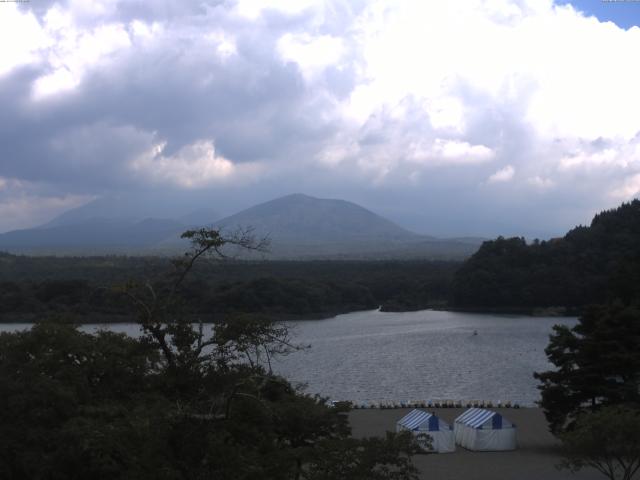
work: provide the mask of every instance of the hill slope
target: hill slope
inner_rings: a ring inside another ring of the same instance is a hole
[[[271,238],[283,241],[287,243],[318,244],[352,242],[386,241],[403,243],[421,240],[423,237],[402,228],[390,221],[358,205],[344,200],[320,199],[301,194],[292,194],[263,203],[247,209],[218,221],[216,225],[227,228],[252,225],[258,233],[269,234]]]
[[[268,236],[271,240],[271,249],[268,258],[295,259],[398,259],[416,258],[439,259],[458,259],[467,257],[476,250],[480,242],[474,239],[446,240],[415,234],[356,204],[343,200],[321,199],[299,194],[293,194],[257,205],[213,223],[214,227],[229,231],[244,227],[253,227],[257,236]],[[174,254],[184,251],[187,245],[178,235],[188,228],[205,224],[212,225],[214,213],[209,210],[198,211],[172,219],[141,219],[120,217],[86,217],[92,212],[106,209],[104,202],[94,204],[70,211],[41,227],[0,234],[0,250],[23,253],[103,254],[108,253],[123,253],[132,254],[161,253]],[[135,208],[130,209],[118,209],[126,214],[135,213]]]
[[[473,253],[480,243],[441,240],[411,232],[380,216],[352,202],[334,199],[322,199],[300,194],[292,194],[257,205],[216,222],[216,226],[228,231],[247,226],[253,227],[257,236],[268,236],[271,240],[271,258],[314,258],[318,259],[337,258],[347,259],[396,258],[463,258]]]
[[[541,307],[560,306],[572,308],[579,308],[591,303],[600,303],[616,299],[626,302],[640,302],[640,200],[634,200],[619,207],[596,215],[588,227],[580,226],[571,230],[562,238],[528,245],[522,238],[498,239],[484,243],[476,253],[466,261],[456,275],[453,288],[454,302],[456,306],[489,308],[502,307]]]
[[[33,253],[71,253],[75,254],[102,253],[139,253],[154,246],[168,237],[177,237],[187,227],[178,221],[163,219],[147,219],[140,221],[133,221],[98,218],[94,218],[68,224],[56,225],[8,232],[0,235],[0,249],[14,252]]]

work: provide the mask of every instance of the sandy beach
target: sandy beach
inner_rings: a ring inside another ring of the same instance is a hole
[[[455,453],[441,454],[427,454],[414,456],[414,462],[421,473],[421,478],[433,480],[447,479],[482,480],[499,480],[503,479],[526,480],[593,480],[606,478],[595,470],[587,469],[575,474],[565,470],[559,470],[554,466],[560,462],[557,440],[548,432],[545,418],[541,410],[536,408],[521,408],[519,409],[494,409],[516,424],[518,431],[518,450],[508,452],[470,452],[457,445]],[[395,431],[395,422],[412,409],[377,410],[354,410],[349,414],[354,436],[363,437],[383,435],[386,430]],[[467,409],[449,408],[445,409],[428,409],[452,425],[454,419]]]

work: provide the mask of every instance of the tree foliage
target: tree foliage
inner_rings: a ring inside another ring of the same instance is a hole
[[[302,393],[270,370],[270,358],[291,353],[299,348],[291,342],[286,328],[265,319],[253,317],[225,318],[208,330],[184,311],[183,285],[198,261],[211,253],[216,257],[227,254],[226,247],[264,248],[246,232],[226,238],[216,231],[200,230],[185,233],[193,247],[184,257],[176,259],[171,270],[163,277],[128,283],[121,292],[131,301],[143,331],[139,340],[105,331],[92,335],[60,323],[42,323],[27,331],[0,335],[0,477],[10,480],[35,479],[205,479],[237,480],[270,479],[335,479],[341,478],[416,479],[410,457],[415,447],[410,437],[393,434],[381,439],[351,439],[346,406],[329,407],[322,398]]]
[[[640,311],[636,308],[619,305],[595,306],[587,310],[574,327],[556,326],[545,351],[550,361],[557,369],[534,374],[541,383],[541,404],[553,432],[558,433],[570,429],[578,416],[587,411],[595,410],[603,405],[630,404],[640,405]]]
[[[614,407],[605,407],[596,412],[583,414],[578,419],[574,428],[561,435],[564,448],[565,461],[560,465],[575,472],[585,467],[590,467],[595,469],[611,480],[631,480],[640,468],[640,409],[633,409],[616,406]]]
[[[527,243],[524,238],[500,238],[485,243],[456,273],[452,288],[455,306],[467,307],[500,308],[547,307],[558,306],[579,309],[591,304],[599,304],[618,299],[626,304],[640,299],[640,200],[634,200],[613,210],[602,212],[594,217],[589,227],[579,226],[567,233],[563,238]]]
[[[212,320],[236,313],[261,314],[275,319],[318,318],[359,310],[373,309],[381,305],[386,310],[394,311],[415,310],[445,304],[449,297],[451,280],[459,262],[411,261],[239,261],[229,257],[222,262],[201,256],[182,284],[180,298],[184,313]],[[91,315],[103,323],[127,320],[131,313],[122,290],[113,288],[126,277],[157,279],[173,267],[166,257],[84,257],[80,258],[26,257],[0,254],[0,321],[27,321],[56,316],[78,321]]]

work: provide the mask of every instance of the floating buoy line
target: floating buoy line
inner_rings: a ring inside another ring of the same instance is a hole
[[[512,408],[516,409],[520,408],[519,403],[515,402],[498,400],[497,402],[481,400],[439,400],[417,401],[361,401],[357,402],[351,401],[334,401],[329,402],[330,405],[335,406],[342,404],[347,404],[353,409],[389,409],[412,408]]]

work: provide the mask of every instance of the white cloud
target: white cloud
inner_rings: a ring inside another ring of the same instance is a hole
[[[68,210],[84,204],[96,197],[90,196],[67,195],[61,196],[46,196],[28,195],[22,196],[16,195],[11,198],[0,200],[0,232],[24,228],[28,228],[45,222],[55,216]]]
[[[54,195],[48,192],[48,188],[44,185],[11,178],[0,177],[0,232],[10,231],[15,229],[28,228],[45,222],[54,216],[72,208],[79,206],[95,198],[95,196],[74,194]]]
[[[436,129],[441,129],[443,130],[450,129],[459,134],[464,133],[465,123],[465,114],[464,110],[465,106],[462,99],[451,96],[443,96],[428,100],[425,104],[425,108],[428,112],[431,125]]]
[[[237,0],[234,7],[234,11],[238,14],[251,20],[256,21],[266,11],[274,11],[288,15],[298,15],[308,10],[312,10],[321,11],[323,6],[328,2],[313,0],[270,0],[266,2],[263,0]]]
[[[320,164],[331,167],[337,166],[344,161],[357,156],[359,149],[356,144],[348,144],[339,143],[330,145],[317,154],[316,159]]]
[[[314,36],[307,33],[294,34],[287,33],[279,39],[277,44],[279,52],[283,59],[297,63],[308,80],[327,67],[336,65],[343,54],[343,44],[342,39],[327,35],[322,35]]]
[[[559,166],[559,170],[565,170],[582,167],[595,167],[612,164],[618,160],[618,151],[611,148],[610,148],[592,153],[583,153],[583,152],[573,155],[564,157],[560,159]],[[623,162],[620,166],[624,166]]]
[[[547,189],[553,187],[555,183],[551,179],[536,175],[527,179],[527,183],[539,189]]]
[[[491,175],[488,179],[488,183],[494,183],[507,182],[512,180],[516,171],[512,165],[508,165],[503,168],[497,171]]]
[[[108,60],[110,55],[131,45],[131,41],[127,30],[123,24],[100,25],[89,31],[81,31],[76,29],[68,17],[68,13],[59,11],[57,6],[50,10],[46,17],[44,30],[49,38],[50,46],[40,52],[50,71],[36,80],[33,86],[33,98],[39,100],[54,94],[70,90],[78,86],[89,69],[99,67],[108,68]]]
[[[33,99],[40,99],[61,92],[70,90],[78,86],[89,69],[109,66],[106,62],[110,56],[116,52],[131,46],[130,37],[124,25],[118,22],[106,23],[98,21],[95,26],[87,28],[78,23],[78,19],[86,16],[90,10],[95,18],[106,11],[101,4],[91,2],[91,8],[87,2],[73,1],[66,8],[55,3],[39,21],[31,11],[23,13],[13,4],[3,5],[0,17],[0,76],[8,74],[15,68],[29,64],[41,68],[45,73],[35,80],[32,87]],[[141,32],[144,24],[138,20],[133,31]]]
[[[249,180],[259,173],[260,169],[256,163],[237,165],[216,153],[213,141],[199,141],[184,147],[174,155],[170,156],[162,155],[166,145],[162,143],[156,144],[148,151],[131,162],[130,168],[139,175],[155,183],[163,183],[177,185],[187,189],[200,188],[213,184],[232,180],[236,182]]]
[[[448,160],[454,160],[463,163],[472,163],[485,162],[489,160],[494,156],[494,152],[489,148],[483,145],[472,145],[467,142],[461,141],[436,139],[434,146],[434,154]]]
[[[408,161],[419,163],[426,165],[470,165],[486,163],[494,158],[495,154],[492,150],[484,145],[473,145],[464,141],[436,138],[432,143],[416,142],[409,145]]]
[[[267,176],[295,186],[302,175],[309,185],[337,182],[375,194],[382,186],[404,194],[408,186],[434,185],[480,211],[509,189],[478,188],[486,183],[505,182],[538,190],[536,198],[561,201],[564,197],[592,212],[603,197],[628,198],[640,168],[640,71],[632,60],[640,49],[640,28],[625,30],[546,0],[470,0],[463,2],[418,2],[411,0],[374,0],[363,2],[332,0],[241,0],[214,6],[153,2],[143,7],[112,0],[96,2],[74,0],[52,4],[47,12],[4,4],[0,18],[0,80],[9,82],[19,68],[27,66],[18,81],[27,82],[33,96],[3,100],[16,126],[0,131],[2,143],[15,141],[16,158],[2,161],[0,176],[56,182],[62,190],[93,174],[101,188],[141,185],[172,185],[189,190],[214,185],[258,185]],[[28,142],[14,133],[18,130],[39,133]],[[0,181],[0,192],[9,188]]]
[[[0,77],[10,72],[14,69],[38,61],[38,52],[47,42],[46,36],[32,12],[21,12],[18,8],[17,4],[3,3],[0,18]]]
[[[617,139],[612,140],[607,148],[599,149],[579,149],[559,159],[558,169],[562,171],[579,169],[584,170],[598,170],[615,168],[623,170],[640,164],[640,140],[637,138],[627,142],[623,140]]]
[[[452,128],[464,136],[468,128],[468,115],[475,110],[477,97],[500,108],[507,99],[539,135],[537,142],[552,142],[559,138],[578,138],[619,137],[627,141],[638,132],[640,121],[640,99],[636,85],[640,84],[640,71],[629,59],[640,46],[640,29],[628,31],[584,17],[569,7],[555,7],[551,1],[538,2],[483,1],[477,0],[458,4],[443,2],[374,2],[355,23],[363,59],[360,82],[344,106],[346,115],[356,121],[363,121],[386,106],[392,108],[408,96],[423,102],[435,129]],[[560,160],[565,167],[568,160]]]
[[[0,192],[7,191],[24,188],[25,182],[21,181],[17,179],[13,178],[0,177]]]
[[[223,59],[227,59],[237,54],[237,47],[235,38],[231,35],[223,31],[218,31],[208,35],[208,38],[212,40],[214,43],[217,54]]]
[[[626,179],[621,185],[616,188],[611,192],[611,196],[617,199],[625,200],[629,200],[636,196],[640,193],[640,173],[632,176]]]

